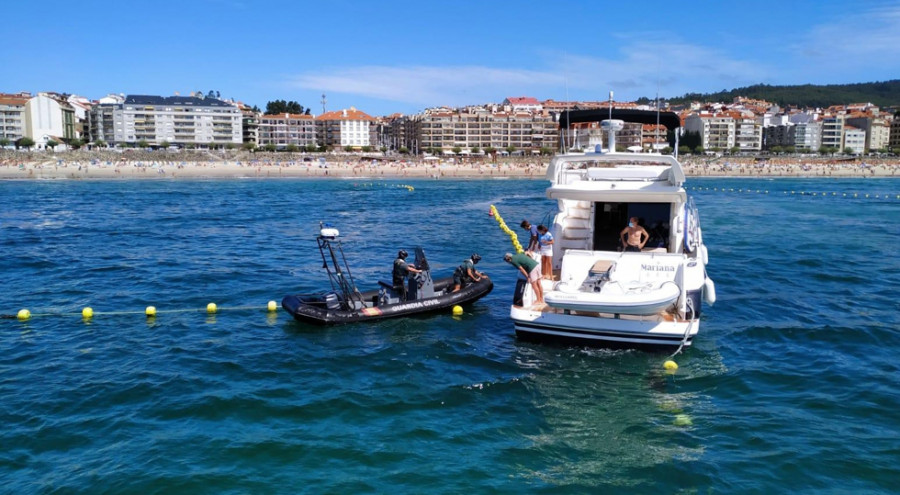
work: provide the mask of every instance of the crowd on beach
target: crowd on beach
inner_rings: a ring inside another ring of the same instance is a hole
[[[1,150],[0,155],[0,179],[78,178],[245,177],[422,177],[432,178],[453,177],[479,178],[506,177],[544,178],[549,157],[413,157],[405,155],[330,153],[296,153],[250,152],[243,150],[191,150],[169,151],[131,150],[82,150],[59,152]],[[692,176],[809,177],[851,177],[900,176],[900,158],[881,158],[871,157],[851,158],[778,156],[774,157],[688,156],[681,159],[686,175]]]

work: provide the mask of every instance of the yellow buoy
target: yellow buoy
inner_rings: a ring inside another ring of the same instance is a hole
[[[267,305],[267,308],[269,312],[273,312],[277,310],[277,303],[274,301],[269,301]]]
[[[155,307],[153,306],[148,306],[145,311],[146,316],[150,317],[155,316],[157,311]]]
[[[27,309],[21,309],[17,314],[17,318],[22,321],[30,319],[31,315],[30,311]]]
[[[215,303],[212,302],[208,303],[207,308],[206,308],[208,313],[213,314],[217,312],[217,306]]]
[[[93,310],[89,307],[85,307],[82,311],[82,315],[84,319],[88,319],[92,318],[93,314]]]
[[[664,364],[664,368],[668,371],[674,371],[678,369],[678,366],[676,362],[671,360],[667,360]]]
[[[463,313],[463,308],[458,305],[454,305],[452,309],[452,314],[455,316],[461,316]]]

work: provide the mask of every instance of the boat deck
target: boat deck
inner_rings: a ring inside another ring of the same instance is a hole
[[[606,313],[583,311],[561,309],[552,307],[545,303],[541,303],[522,308],[534,311],[539,311],[543,314],[562,314],[566,315],[616,319],[642,321],[661,321],[681,323],[687,323],[689,320],[684,319],[673,313],[668,311],[661,311],[652,315],[635,315]],[[545,292],[552,290],[554,283],[559,280],[559,270],[553,272],[553,279],[542,279],[542,286]]]

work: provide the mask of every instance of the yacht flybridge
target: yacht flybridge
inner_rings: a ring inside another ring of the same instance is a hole
[[[615,153],[615,131],[622,129],[624,120],[646,124],[660,123],[673,131],[681,125],[676,114],[647,111],[601,109],[566,112],[560,116],[560,126],[581,122],[598,122],[608,133],[608,151],[559,154],[551,162],[546,175],[551,183],[546,192],[548,198],[558,200],[558,211],[550,228],[554,237],[553,280],[542,280],[545,304],[533,304],[534,296],[528,283],[514,299],[522,304],[510,307],[518,338],[530,340],[553,340],[612,347],[641,347],[658,348],[688,346],[699,331],[702,301],[712,304],[715,300],[715,288],[706,271],[708,256],[702,237],[697,210],[684,188],[685,174],[675,156],[645,153]],[[625,252],[619,236],[634,216],[647,235],[643,249],[637,252]]]

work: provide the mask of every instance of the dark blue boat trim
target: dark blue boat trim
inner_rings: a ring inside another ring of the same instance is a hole
[[[555,335],[547,332],[564,332],[573,334],[586,335],[580,339],[589,340],[603,340],[602,337],[610,337],[635,340],[638,341],[660,341],[671,342],[673,346],[680,344],[684,336],[669,336],[653,334],[639,334],[623,332],[582,330],[568,327],[561,327],[557,325],[551,326],[515,321],[517,335],[521,332],[526,332],[548,337],[552,339]],[[542,330],[544,331],[530,332],[526,329]],[[689,344],[692,337],[688,337]]]

